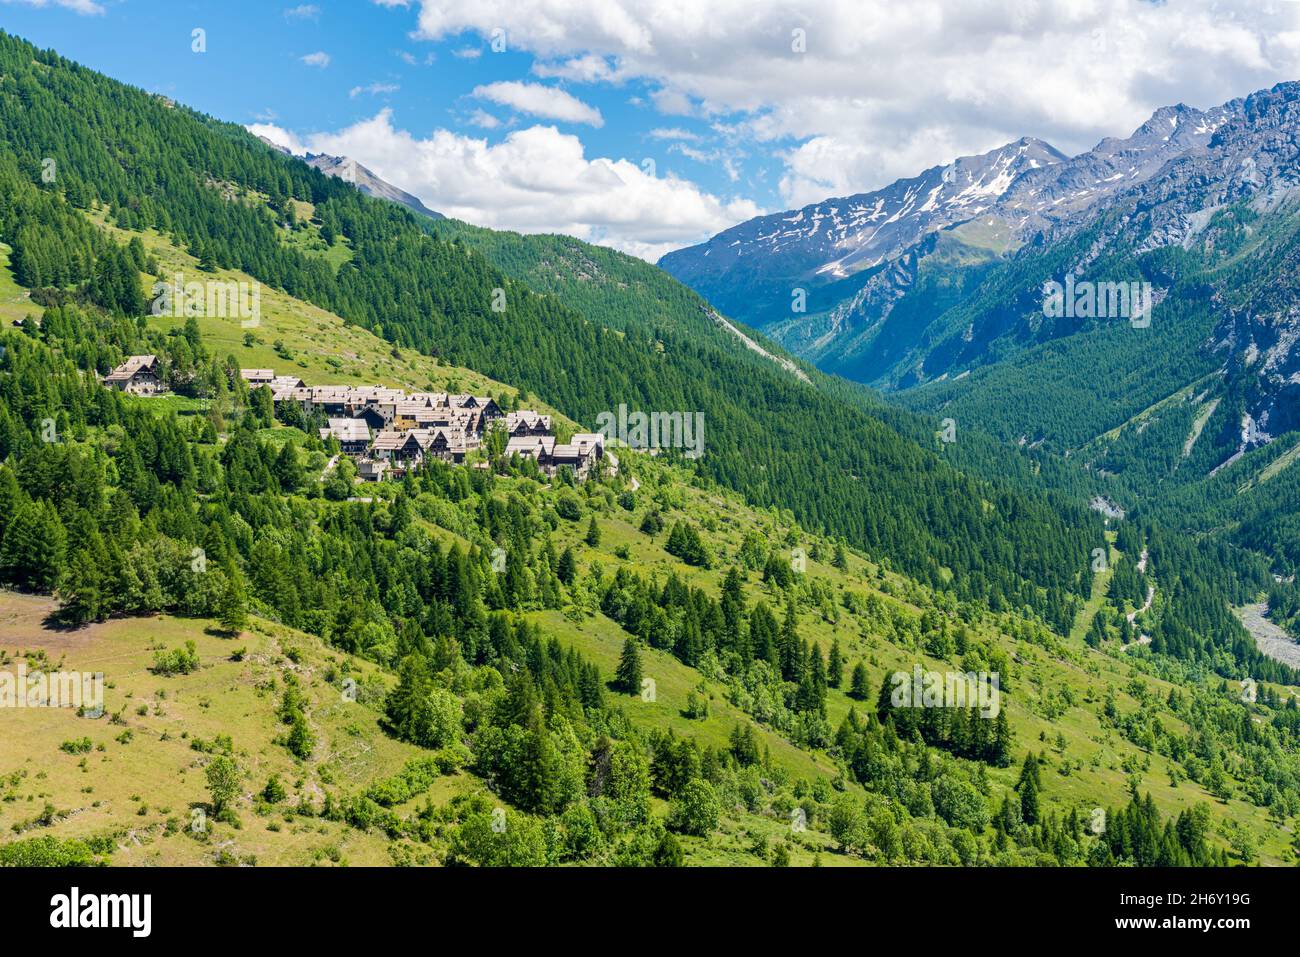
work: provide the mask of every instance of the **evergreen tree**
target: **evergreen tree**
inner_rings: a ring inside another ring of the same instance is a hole
[[[577,576],[577,564],[572,547],[566,547],[559,559],[556,571],[557,577],[566,585],[572,586]]]
[[[66,531],[54,506],[48,501],[39,499],[21,504],[6,528],[3,541],[0,545],[0,580],[8,582],[22,589],[37,591],[51,591],[62,573],[66,549]]]
[[[1026,756],[1017,788],[1020,796],[1020,805],[1021,817],[1024,822],[1031,825],[1038,823],[1040,818],[1039,801],[1038,795],[1040,783],[1037,760],[1032,753]]]
[[[802,649],[798,633],[794,600],[792,596],[787,602],[785,618],[780,638],[780,665],[783,678],[788,681],[799,682],[801,675],[803,660]]]
[[[869,700],[871,693],[868,673],[863,661],[858,661],[855,665],[851,674],[849,696],[855,700],[864,701]]]
[[[672,868],[685,866],[685,856],[680,843],[671,832],[664,831],[653,853],[653,862],[655,867]]]
[[[246,597],[239,572],[232,567],[228,572],[218,608],[218,618],[227,634],[236,635],[244,628],[247,618]]]
[[[844,661],[837,637],[832,642],[829,657],[826,680],[829,687],[838,689],[842,685],[844,668]]]
[[[281,490],[286,493],[295,493],[303,486],[305,479],[304,473],[295,444],[291,441],[286,441],[275,461],[273,468],[273,473]]]
[[[642,681],[642,668],[639,649],[636,640],[628,637],[625,641],[615,675],[615,688],[627,694],[640,694]]]
[[[989,763],[999,767],[1006,767],[1011,765],[1013,740],[1011,729],[1004,709],[999,708],[998,713],[994,720],[994,733],[988,758]]]
[[[836,544],[833,564],[838,570],[845,571],[848,569],[848,562],[847,553],[842,542],[837,542]]]

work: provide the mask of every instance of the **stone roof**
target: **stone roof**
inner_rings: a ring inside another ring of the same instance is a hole
[[[105,378],[105,382],[128,381],[142,371],[152,374],[156,372],[157,359],[155,355],[135,355],[130,357],[123,363],[116,368]]]

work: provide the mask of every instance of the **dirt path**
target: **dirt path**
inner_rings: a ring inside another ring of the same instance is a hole
[[[1139,609],[1129,613],[1126,616],[1127,620],[1130,625],[1134,624],[1138,614],[1144,613],[1152,607],[1155,590],[1154,585],[1149,584],[1146,599],[1144,605]]]
[[[1300,645],[1294,640],[1280,627],[1267,618],[1267,603],[1257,603],[1233,609],[1245,628],[1250,632],[1261,652],[1270,658],[1293,667],[1300,667]]]
[[[1127,623],[1131,626],[1135,624],[1137,616],[1148,611],[1152,607],[1155,591],[1154,584],[1149,583],[1146,598],[1142,608],[1126,614]],[[1148,565],[1148,551],[1144,548],[1136,565],[1137,569],[1140,573],[1146,573]],[[1124,650],[1137,645],[1148,645],[1153,640],[1149,634],[1141,633],[1132,644],[1124,646]]]

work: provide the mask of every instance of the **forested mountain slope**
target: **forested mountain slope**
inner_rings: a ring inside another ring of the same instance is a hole
[[[1055,637],[1038,622],[933,591],[690,475],[686,468],[625,451],[621,476],[570,486],[496,460],[489,471],[433,465],[403,482],[353,489],[320,468],[333,449],[284,422],[274,422],[208,344],[252,352],[263,346],[223,339],[224,319],[127,321],[88,306],[62,305],[1,338],[0,405],[10,415],[0,471],[0,581],[59,601],[0,592],[4,658],[41,668],[103,669],[109,682],[104,715],[7,709],[0,756],[5,862],[531,864],[820,863],[1043,864],[1285,862],[1290,836],[1266,820],[1297,811],[1296,712],[1273,684],[1250,706],[1229,683],[1112,640],[1096,650]],[[892,673],[917,665],[1000,674],[1000,719],[894,710],[886,701]],[[104,350],[165,354],[178,382],[207,369],[217,390],[208,399],[122,397],[84,375]],[[375,344],[308,305],[276,301],[259,332],[298,355],[324,335],[364,357]],[[135,247],[168,268],[193,264],[153,233]],[[414,389],[430,374],[466,378],[473,372],[414,363],[391,380]],[[42,419],[56,421],[58,442],[42,442]],[[26,770],[34,758],[50,765],[38,780]],[[1097,807],[1111,824],[1097,834]]]
[[[1030,479],[1129,517],[1248,548],[1229,562],[1241,569],[1255,563],[1250,587],[1220,582],[1239,601],[1268,592],[1279,621],[1295,626],[1297,550],[1293,502],[1300,407],[1295,303],[1300,243],[1300,84],[1285,83],[1204,112],[1181,105],[1161,109],[1127,139],[1106,139],[1082,155],[1020,170],[967,218],[945,205],[957,186],[937,180],[933,203],[914,190],[881,191],[879,208],[859,197],[776,217],[786,231],[764,233],[764,220],[740,226],[699,247],[667,256],[663,264],[721,302],[730,302],[717,283],[742,291],[765,277],[776,284],[760,297],[764,330],[823,369],[880,385],[929,422],[948,420],[967,437],[983,432],[997,439],[1017,481],[1025,483],[1025,457],[1041,471]],[[1147,286],[1154,304],[1148,323],[1102,309],[1048,310],[1044,289],[1067,278],[1079,287]],[[879,222],[912,221],[918,236],[875,252]],[[954,460],[986,474],[996,455],[960,447]],[[792,286],[807,286],[811,304],[806,314],[792,314],[786,304]],[[873,212],[857,231],[843,225],[857,208]],[[782,272],[803,251],[802,271]],[[831,261],[855,264],[841,275]]]
[[[1241,117],[1219,127],[1208,145],[1171,161],[1160,173],[1076,227],[1057,229],[1046,242],[990,273],[975,296],[935,321],[936,338],[927,345],[936,369],[949,363],[982,362],[970,375],[906,392],[902,400],[916,409],[957,418],[1008,441],[1030,443],[1075,462],[1096,477],[1097,487],[1125,508],[1189,530],[1212,532],[1263,554],[1279,577],[1290,578],[1298,565],[1294,531],[1294,450],[1300,405],[1295,386],[1295,302],[1300,216],[1294,173],[1300,87],[1288,83],[1245,100]],[[1120,318],[1046,319],[1032,290],[1069,272],[1086,282],[1129,276],[1151,284],[1157,296],[1149,327],[1137,328]],[[959,329],[976,329],[976,338],[1000,337],[1004,356],[975,359],[965,351]]]
[[[1223,601],[1256,593],[1262,570],[1151,526],[1123,525],[1112,543],[1096,516],[958,472],[924,439],[922,418],[878,410],[817,376],[807,383],[747,348],[671,287],[646,278],[622,320],[604,287],[573,308],[565,284],[511,278],[471,245],[263,146],[239,128],[209,120],[5,37],[0,38],[0,238],[13,252],[0,280],[0,306],[25,320],[0,336],[0,585],[0,652],[7,667],[103,669],[109,677],[105,714],[5,708],[0,746],[0,862],[340,862],[671,865],[680,863],[1185,864],[1288,861],[1300,796],[1294,671],[1260,656]],[[706,412],[707,454],[694,462],[621,450],[621,471],[579,484],[482,452],[464,468],[432,462],[398,482],[359,486],[336,446],[238,375],[253,364],[327,381],[490,391],[506,408],[537,404],[583,426],[616,404]],[[157,275],[267,284],[260,323],[152,314],[145,292]],[[891,700],[895,674],[916,667],[1000,676],[1000,707],[907,708]],[[97,380],[127,355],[159,355],[169,396],[125,397]],[[1241,670],[1262,681],[1255,701],[1242,699]],[[614,256],[604,272],[640,276]],[[657,298],[655,325],[636,315]]]
[[[957,593],[1037,608],[1060,628],[1070,622],[1099,526],[1080,509],[1065,515],[1032,496],[970,480],[870,416],[825,397],[779,368],[768,368],[741,345],[730,351],[672,326],[607,328],[557,298],[510,279],[463,243],[435,239],[404,209],[364,198],[354,188],[264,146],[242,128],[210,120],[5,37],[0,42],[0,121],[14,153],[0,173],[6,196],[4,238],[13,240],[17,278],[26,285],[71,285],[89,280],[103,243],[77,223],[76,210],[99,200],[121,227],[156,227],[216,267],[238,267],[257,279],[339,314],[390,339],[544,395],[555,407],[589,426],[600,411],[628,408],[704,413],[708,454],[700,462],[705,474],[743,492],[755,504],[788,507],[801,522],[841,536],[929,582],[951,581]],[[325,251],[303,249],[286,230],[288,205],[311,203]],[[57,157],[58,180],[45,184],[38,175],[45,157]],[[17,189],[34,180],[37,192]]]

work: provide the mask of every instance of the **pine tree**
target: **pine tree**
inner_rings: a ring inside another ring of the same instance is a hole
[[[60,587],[60,597],[64,604],[64,611],[71,624],[80,625],[93,621],[102,620],[103,597],[101,587],[102,579],[101,564],[87,547],[77,550],[69,562]]]
[[[1039,790],[1039,779],[1037,761],[1031,753],[1026,757],[1017,789],[1020,795],[1021,816],[1025,823],[1032,825],[1038,823],[1040,815],[1038,794]]]
[[[837,542],[835,550],[834,561],[833,563],[836,568],[842,571],[848,570],[848,563],[847,554],[842,542]]]
[[[599,545],[601,538],[601,533],[594,514],[590,520],[588,528],[585,537],[585,541],[588,546],[594,548]]]
[[[827,670],[827,683],[829,687],[838,689],[841,685],[843,680],[844,660],[837,638],[832,640]]]
[[[827,694],[828,681],[826,673],[825,664],[819,644],[814,643],[809,655],[809,681],[812,691],[814,709],[824,713]]]
[[[3,543],[0,547],[0,579],[27,590],[47,592],[55,587],[62,572],[66,554],[66,531],[53,505],[43,498],[20,505],[6,529]]]
[[[787,603],[786,614],[780,638],[780,661],[782,676],[786,681],[798,681],[800,676],[802,661],[801,649],[797,626],[797,619],[793,596]]]
[[[741,654],[743,660],[749,660],[750,649],[744,646],[742,628],[745,612],[741,574],[736,567],[732,565],[723,583],[720,604],[725,630],[725,641],[727,646]]]
[[[992,764],[999,767],[1006,767],[1011,765],[1013,740],[1012,732],[1004,710],[1000,708],[994,722],[994,732],[987,761]]]
[[[227,579],[218,607],[218,619],[227,633],[235,635],[242,631],[247,619],[246,599],[240,575],[236,569],[231,568],[227,574]]]
[[[851,674],[849,696],[855,700],[864,701],[869,700],[871,693],[868,673],[863,661],[858,661],[855,665]]]
[[[577,576],[577,564],[572,547],[567,547],[559,558],[556,573],[560,581],[569,586],[573,584]]]
[[[291,441],[286,441],[283,446],[273,466],[273,472],[281,490],[286,493],[292,493],[297,491],[302,487],[304,480],[304,472],[298,456],[295,444]]]
[[[540,705],[533,708],[526,725],[526,733],[517,765],[509,771],[517,784],[518,792],[515,796],[519,804],[527,810],[541,813],[553,810],[557,782],[554,768],[556,757],[555,748],[544,719]]]
[[[1085,640],[1088,645],[1095,648],[1100,646],[1106,638],[1106,632],[1102,618],[1102,614],[1099,610],[1094,616],[1086,633]]]
[[[198,268],[205,272],[214,273],[219,269],[213,246],[210,244],[203,244],[199,258]]]
[[[632,638],[627,638],[624,644],[615,677],[615,687],[627,694],[640,694],[642,682],[642,668],[639,650],[636,640]]]

